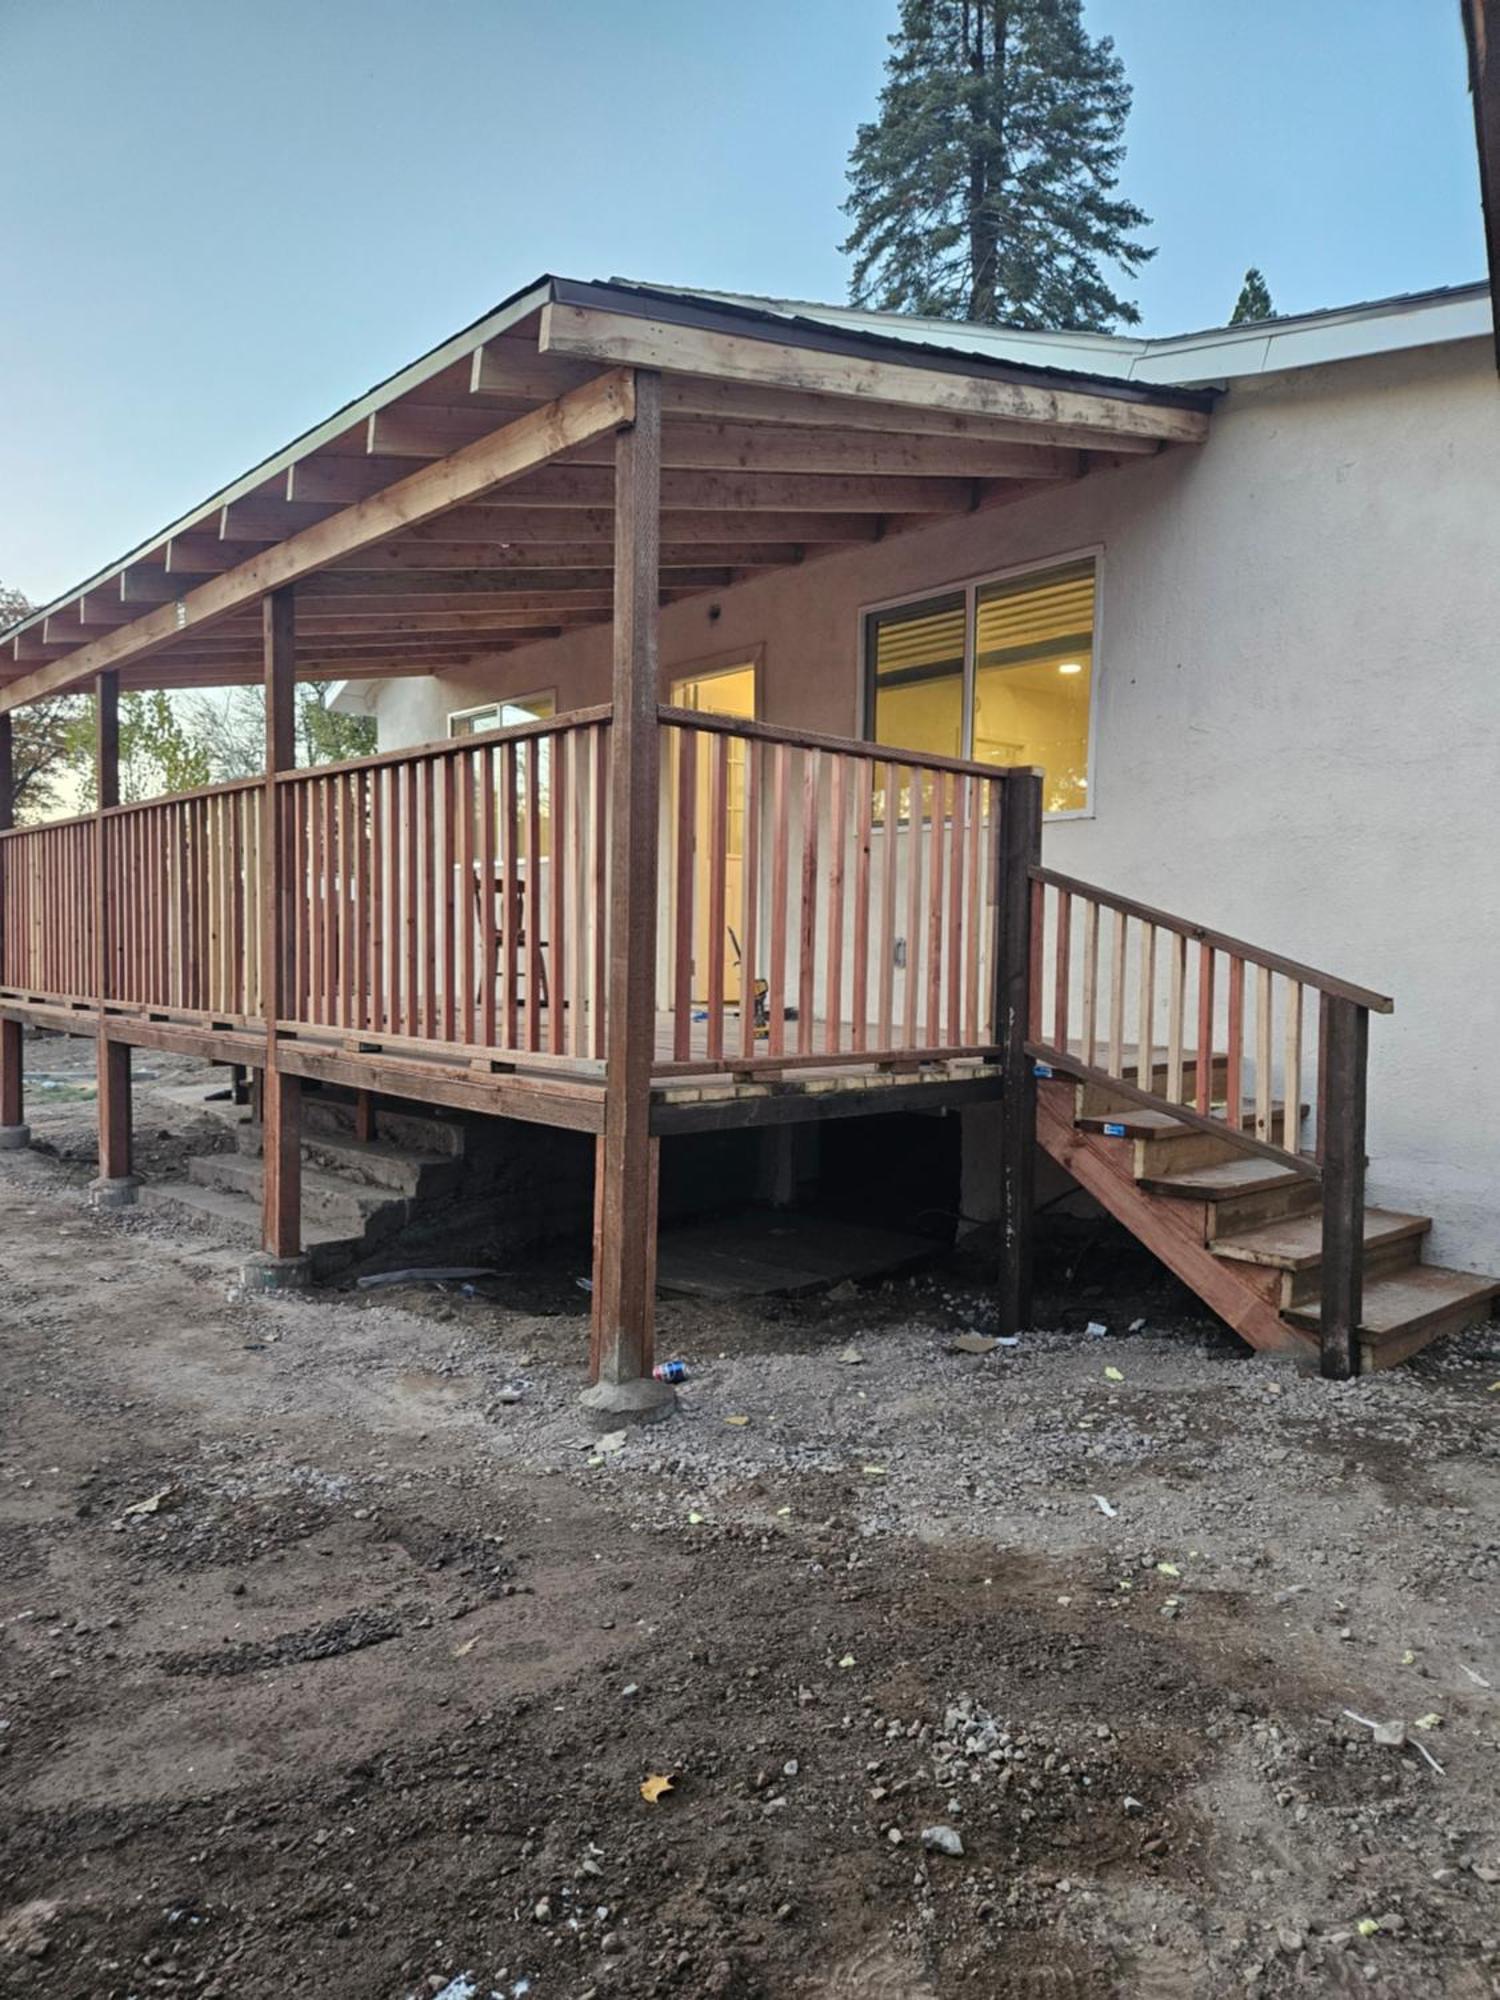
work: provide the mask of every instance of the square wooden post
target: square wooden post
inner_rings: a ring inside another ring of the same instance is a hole
[[[656,373],[642,370],[635,376],[635,421],[617,435],[611,755],[611,854],[604,1134],[597,1150],[596,1225],[590,1401],[608,1415],[645,1413],[670,1404],[671,1392],[652,1381],[658,1142],[650,1134],[650,1089],[655,1049],[657,889],[659,822],[658,646],[661,383]]]
[[[999,1209],[1000,1261],[998,1310],[999,1332],[1006,1337],[1031,1325],[1037,1101],[1034,1064],[1026,1049],[1030,1028],[1033,935],[1031,867],[1041,864],[1042,778],[1035,770],[1008,771],[1002,787],[998,863],[999,910],[995,978],[995,1022],[1003,1075]]]
[[[95,678],[96,747],[95,752],[96,797],[93,860],[94,997],[98,1004],[97,1047],[97,1096],[99,1175],[89,1188],[91,1203],[98,1208],[119,1208],[135,1204],[138,1188],[132,1169],[131,1053],[129,1045],[109,1038],[106,1002],[110,997],[110,932],[113,915],[106,879],[105,812],[120,803],[119,768],[119,674],[105,671]]]
[[[29,1144],[29,1129],[24,1122],[23,1061],[23,1035],[20,1021],[0,1018],[0,1150],[19,1150]],[[14,827],[14,766],[12,714],[8,711],[0,715],[0,832]],[[9,980],[14,968],[5,963],[3,925],[4,900],[0,892],[0,977]],[[3,871],[7,863],[4,843],[0,843],[0,889],[3,893]]]
[[[266,1053],[261,1090],[263,1193],[263,1252],[245,1263],[245,1282],[262,1291],[305,1287],[311,1272],[301,1244],[301,1079],[280,1070],[278,1024],[291,1004],[286,970],[292,897],[296,890],[288,870],[281,795],[275,774],[295,768],[295,599],[291,586],[271,593],[262,604],[266,748],[261,827],[262,999],[265,1013]]]
[[[1323,1181],[1320,1334],[1320,1372],[1328,1379],[1345,1380],[1361,1372],[1359,1331],[1363,1307],[1364,1203],[1369,1010],[1350,999],[1327,994],[1322,997],[1319,1134]]]

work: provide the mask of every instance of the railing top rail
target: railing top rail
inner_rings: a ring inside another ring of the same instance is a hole
[[[1288,977],[1336,998],[1348,1000],[1379,1013],[1392,1013],[1395,1001],[1385,995],[1203,925],[1199,925],[1076,877],[1035,865],[1030,869],[1031,880],[1072,894]]]
[[[277,784],[290,784],[343,773],[457,755],[473,748],[546,735],[561,734],[612,720],[612,705],[602,704],[498,729],[445,738],[362,757],[279,772],[276,777]]]
[[[948,772],[1000,781],[1019,775],[1040,774],[1039,767],[1012,765],[1000,766],[910,751],[864,740],[784,728],[776,725],[708,712],[662,705],[657,709],[660,724],[691,728],[782,744],[789,747],[832,751],[868,761],[894,763],[907,768]]]
[[[88,812],[66,817],[21,825],[0,830],[0,841],[13,840],[20,837],[38,835],[93,823],[96,814]]]
[[[264,784],[263,774],[257,774],[175,793],[158,795],[145,799],[128,801],[103,809],[102,817],[106,818],[241,792],[256,790]]]

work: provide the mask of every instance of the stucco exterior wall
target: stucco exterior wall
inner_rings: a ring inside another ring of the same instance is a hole
[[[1472,341],[1238,384],[1217,409],[1206,446],[1127,466],[1012,504],[668,608],[662,619],[663,684],[701,662],[759,657],[763,718],[853,736],[860,728],[860,610],[876,602],[998,570],[1097,549],[1100,564],[1091,817],[1050,823],[1043,840],[1048,863],[1395,994],[1396,1014],[1371,1023],[1370,1200],[1435,1215],[1431,1254],[1441,1261],[1500,1271],[1500,864],[1500,389],[1487,343]],[[371,694],[383,749],[444,735],[447,713],[503,694],[555,687],[560,708],[608,699],[609,632],[597,627],[441,677],[383,684]]]

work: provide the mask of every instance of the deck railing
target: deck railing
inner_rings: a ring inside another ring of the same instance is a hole
[[[656,1073],[760,1072],[829,1065],[905,1065],[996,1053],[1001,833],[1007,773],[989,767],[663,707],[657,966]],[[606,1056],[610,857],[609,709],[597,708],[494,732],[277,776],[274,786],[282,924],[281,1032],[377,1043],[412,1053],[554,1060],[597,1068]],[[263,960],[270,857],[264,852],[264,779],[250,779],[4,834],[2,992],[213,1027],[262,1028],[270,981]]]
[[[95,823],[92,815],[0,833],[0,910],[3,914],[3,961],[0,970],[6,989],[66,1005],[90,1001],[98,992],[95,920]]]
[[[429,1050],[563,1056],[590,1061],[604,1057],[608,898],[608,710],[591,710],[480,736],[283,776],[276,781],[289,909],[285,1027],[325,1029]]]
[[[681,709],[664,708],[658,990],[666,1025],[660,1073],[776,1070],[808,1065],[905,1064],[994,1051],[999,837],[1005,774],[989,766],[893,753],[888,749]]]
[[[261,781],[249,780],[106,810],[99,818],[103,867],[104,998],[110,1004],[238,1025],[260,1019]]]

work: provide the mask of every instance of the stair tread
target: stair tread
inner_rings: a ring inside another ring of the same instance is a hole
[[[1396,1273],[1365,1282],[1360,1332],[1376,1338],[1398,1334],[1414,1321],[1441,1312],[1453,1312],[1472,1304],[1476,1312],[1500,1295],[1500,1278],[1429,1264],[1418,1264]],[[1290,1309],[1286,1317],[1315,1330],[1321,1319],[1317,1301]]]
[[[262,1210],[259,1198],[222,1188],[208,1187],[192,1181],[168,1182],[153,1181],[143,1186],[142,1197],[148,1207],[163,1202],[191,1209],[244,1230],[249,1241],[259,1244],[262,1230]],[[301,1232],[304,1244],[308,1247],[351,1241],[348,1231],[304,1217]]]
[[[321,1153],[334,1154],[356,1167],[372,1158],[408,1165],[415,1170],[451,1166],[455,1157],[451,1154],[420,1150],[381,1140],[364,1141],[330,1132],[304,1133],[304,1143],[315,1146]]]
[[[300,1173],[303,1193],[349,1199],[363,1207],[377,1207],[402,1198],[395,1190],[366,1183],[355,1183],[339,1174],[304,1164]],[[208,1187],[225,1180],[258,1192],[262,1184],[263,1161],[260,1155],[227,1153],[197,1155],[190,1168],[202,1161],[201,1171],[214,1176],[214,1181],[193,1181],[194,1186]]]
[[[1279,1168],[1264,1156],[1245,1155],[1234,1159],[1173,1174],[1141,1176],[1138,1183],[1148,1191],[1172,1197],[1211,1199],[1221,1196],[1238,1195],[1283,1187],[1306,1181],[1307,1177],[1290,1168]]]
[[[1298,1270],[1310,1268],[1322,1260],[1322,1216],[1316,1211],[1305,1215],[1280,1219],[1214,1240],[1213,1251],[1220,1257]],[[1427,1233],[1431,1226],[1431,1217],[1367,1208],[1364,1213],[1363,1241],[1366,1249]]]
[[[1120,1127],[1125,1138],[1160,1139],[1183,1137],[1213,1136],[1200,1126],[1186,1122],[1170,1111],[1140,1107],[1135,1109],[1101,1113],[1087,1113],[1074,1119],[1078,1129],[1102,1134],[1106,1127]],[[1254,1108],[1247,1108],[1242,1115],[1240,1130],[1253,1131],[1255,1116]],[[1279,1122],[1284,1108],[1282,1100],[1277,1099],[1271,1108],[1272,1122]],[[1224,1143],[1234,1144],[1232,1130],[1225,1119]],[[1214,1115],[1219,1116],[1221,1106],[1214,1105]]]

